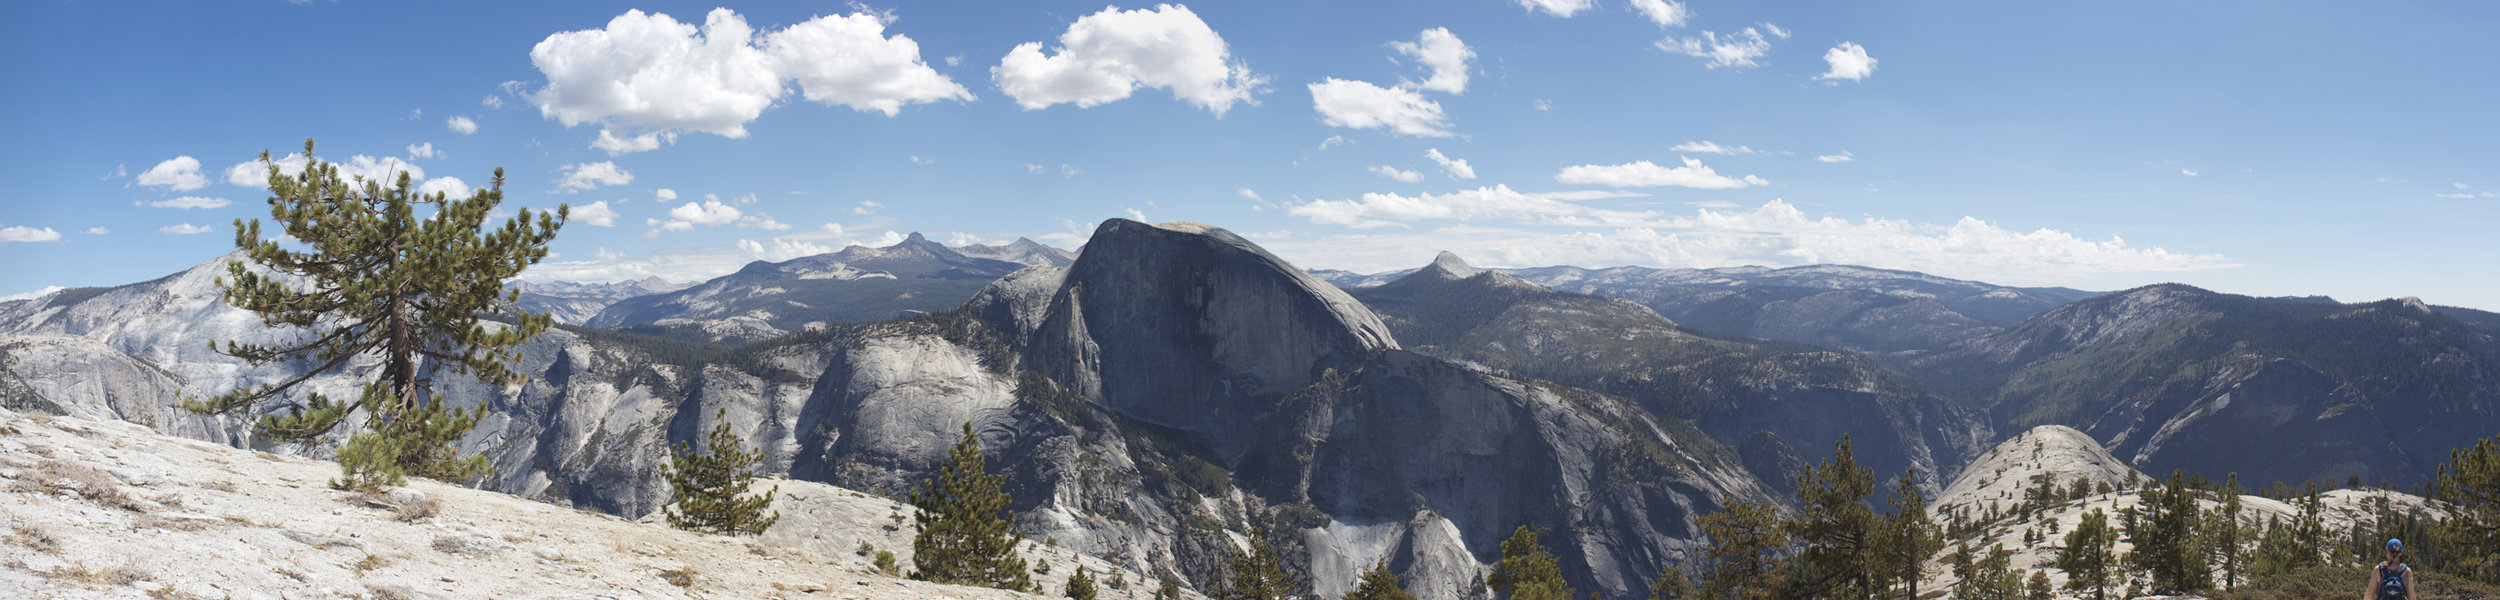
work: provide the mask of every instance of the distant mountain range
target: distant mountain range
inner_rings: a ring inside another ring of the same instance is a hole
[[[1773,269],[1476,269],[1452,253],[1392,278],[1303,271],[1220,227],[1111,220],[1100,225],[1080,256],[1031,243],[953,249],[915,235],[896,245],[764,263],[703,283],[526,284],[520,307],[579,319],[522,347],[527,384],[501,388],[449,376],[435,386],[452,404],[490,409],[463,447],[498,466],[486,488],[638,518],[670,500],[658,474],[670,448],[724,422],[757,446],[766,472],[895,495],[929,477],[960,425],[972,423],[1015,496],[1020,531],[1142,572],[1173,572],[1200,589],[1218,581],[1235,537],[1260,531],[1331,597],[1381,555],[1424,597],[1474,598],[1504,536],[1522,524],[1543,529],[1572,585],[1613,597],[1639,595],[1659,569],[1691,561],[1702,543],[1694,518],[1739,500],[1791,506],[1795,478],[1847,435],[1859,460],[1883,477],[1914,469],[1924,491],[1978,502],[2005,482],[1973,474],[2008,433],[2063,425],[2032,441],[2074,448],[2098,472],[2188,470],[2260,486],[2353,476],[2410,487],[2465,441],[2500,430],[2500,315],[2400,299],[2350,305],[2323,298],[2251,298],[2168,284],[2110,293],[2010,287],[1844,265]],[[170,407],[178,393],[214,393],[297,374],[293,363],[250,367],[206,349],[207,340],[279,341],[292,336],[218,300],[228,254],[159,280],[0,303],[0,407],[147,423],[173,435],[322,456],[329,446],[276,447],[254,440],[248,419],[193,416]],[[335,397],[349,395],[361,379],[353,372],[315,377],[312,386]]]
[[[1008,245],[950,248],[914,233],[896,245],[882,248],[851,246],[839,252],[776,262],[755,262],[736,273],[677,290],[616,300],[581,324],[719,343],[744,343],[836,323],[875,320],[954,307],[992,281],[1030,265],[1065,265],[1074,259],[1071,254],[1024,239]]]
[[[2017,288],[1902,271],[1840,265],[1813,265],[1787,268],[1741,267],[1702,269],[1666,269],[1631,266],[1596,269],[1562,266],[1502,270],[1508,275],[1552,289],[1635,301],[1679,324],[1715,334],[1807,343],[1881,353],[1937,349],[1998,330],[2032,315],[2097,293],[2063,288]],[[1332,270],[1322,278],[1347,289],[1383,285],[1412,271],[1367,275]]]

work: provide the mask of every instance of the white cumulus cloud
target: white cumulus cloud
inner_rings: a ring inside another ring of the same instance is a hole
[[[707,200],[700,202],[688,202],[668,212],[669,220],[647,219],[646,224],[654,228],[653,234],[659,231],[686,231],[698,226],[719,226],[738,222],[744,215],[738,208],[715,200]]]
[[[430,142],[421,144],[410,144],[407,148],[410,160],[442,158],[443,154],[434,148]]]
[[[1448,176],[1454,179],[1463,180],[1474,179],[1476,175],[1474,170],[1467,160],[1450,158],[1435,148],[1428,150],[1425,156],[1440,166]]]
[[[1768,23],[1763,23],[1756,27],[1749,27],[1723,36],[1715,32],[1705,31],[1698,37],[1677,38],[1671,36],[1656,43],[1655,47],[1665,51],[1709,59],[1708,68],[1732,67],[1741,68],[1761,66],[1759,60],[1769,52],[1772,39],[1786,39],[1790,35],[1788,31]]]
[[[1824,58],[1829,66],[1829,70],[1815,78],[1822,80],[1830,80],[1834,83],[1843,79],[1855,81],[1864,79],[1870,76],[1878,61],[1869,55],[1863,47],[1855,43],[1843,42],[1825,52]]]
[[[0,243],[27,242],[44,242],[61,240],[61,234],[50,228],[37,228],[22,226],[9,226],[0,229]]]
[[[375,157],[360,154],[352,156],[346,161],[335,164],[342,179],[351,183],[360,179],[387,186],[396,185],[399,176],[404,173],[413,181],[425,180],[425,172],[422,168],[397,157]]]
[[[1421,172],[1409,170],[1403,170],[1387,165],[1379,165],[1366,168],[1371,172],[1396,181],[1412,183],[1419,182],[1424,178]]]
[[[474,133],[478,130],[478,126],[475,121],[465,116],[454,116],[447,119],[446,124],[447,128],[451,131],[465,135]]]
[[[742,139],[746,126],[794,86],[805,100],[894,116],[906,104],[973,99],[973,94],[921,61],[917,43],[905,35],[884,36],[889,17],[881,13],[822,16],[759,36],[740,14],[722,7],[708,12],[702,26],[680,22],[666,14],[631,10],[610,20],[604,28],[554,33],[533,47],[530,60],[547,79],[546,87],[523,95],[545,115],[569,127],[587,123],[602,123],[602,135],[594,147],[615,154],[652,149],[670,139],[652,134],[686,129]]]
[[[758,260],[777,262],[802,257],[830,253],[834,251],[832,247],[801,240],[785,238],[776,238],[762,242],[746,239],[742,239],[737,242],[737,247],[742,251],[753,256]]]
[[[184,209],[212,209],[226,207],[231,203],[227,199],[189,196],[146,203],[152,207]]]
[[[1644,17],[1663,28],[1681,27],[1689,21],[1692,15],[1689,9],[1683,2],[1674,0],[1631,0],[1631,6]]]
[[[569,207],[568,217],[597,227],[613,227],[619,214],[608,205],[606,201],[600,201],[585,205]]]
[[[779,222],[768,214],[759,212],[752,215],[743,216],[737,220],[736,226],[740,228],[756,228],[779,231],[792,229],[792,226]]]
[[[1429,69],[1430,77],[1419,83],[1407,82],[1408,86],[1426,90],[1455,94],[1463,93],[1470,80],[1469,63],[1477,53],[1446,28],[1422,30],[1416,42],[1392,42],[1391,48]]]
[[[226,170],[225,174],[227,182],[233,185],[264,190],[267,186],[268,168],[272,161],[276,163],[282,176],[296,176],[301,174],[310,159],[299,153],[291,153],[273,161],[254,160],[236,164]]]
[[[2182,168],[2181,170],[2181,174],[2187,176],[2197,176],[2200,174],[2194,170]]]
[[[1845,150],[1840,153],[1833,155],[1818,155],[1814,159],[1819,162],[1830,163],[1853,162],[1855,158],[1851,152]]]
[[[1577,12],[1590,8],[1594,5],[1593,0],[1517,0],[1519,5],[1533,12],[1542,12],[1560,17],[1568,18],[1574,16]]]
[[[580,163],[563,166],[564,175],[557,186],[557,191],[565,193],[573,193],[597,188],[604,185],[612,186],[629,184],[633,179],[633,174],[618,167],[610,160],[594,163]]]
[[[200,171],[201,166],[198,159],[185,155],[163,161],[146,171],[139,174],[134,181],[140,186],[165,187],[173,191],[188,191],[207,186],[208,180]]]
[[[421,195],[429,197],[437,193],[443,194],[447,200],[465,199],[471,196],[475,190],[464,181],[456,177],[446,176],[427,180],[416,186],[416,191]]]
[[[591,144],[591,148],[607,152],[611,157],[629,153],[656,150],[664,144],[673,144],[677,135],[674,131],[660,131],[648,132],[641,135],[619,137],[611,128],[603,128]]]
[[[97,227],[91,227],[85,230],[85,233],[92,235],[102,235],[109,234],[109,229],[99,226]]]
[[[976,98],[968,89],[936,71],[923,60],[917,43],[908,36],[883,34],[891,18],[863,11],[855,14],[818,17],[766,35],[763,46],[779,76],[794,80],[804,99],[828,106],[839,104],[859,111],[894,116],[907,104],[950,100],[970,101]]]
[[[1026,110],[1038,110],[1062,102],[1084,108],[1127,98],[1138,88],[1167,88],[1176,98],[1198,105],[1221,117],[1235,102],[1257,104],[1253,96],[1267,80],[1232,57],[1227,44],[1211,27],[1184,6],[1162,4],[1151,10],[1119,11],[1115,6],[1079,19],[1058,39],[1055,54],[1044,54],[1042,42],[1027,42],[1014,47],[991,72],[999,88]]]
[[[213,229],[206,226],[194,225],[186,223],[178,224],[159,228],[160,232],[182,235],[189,235],[209,232]]]
[[[1322,82],[1309,84],[1315,108],[1329,126],[1358,129],[1375,128],[1386,129],[1396,134],[1423,137],[1448,137],[1454,134],[1447,130],[1449,124],[1439,103],[1426,99],[1417,91],[1397,87],[1385,88],[1363,81],[1345,80],[1329,77]]]
[[[1768,185],[1768,181],[1755,176],[1731,177],[1719,174],[1696,159],[1682,158],[1682,167],[1666,167],[1646,160],[1616,165],[1578,165],[1566,167],[1555,176],[1557,181],[1569,184],[1595,184],[1616,187],[1646,187],[1667,186],[1709,189],[1724,189]]]
[[[663,202],[676,200],[679,196],[673,189],[665,188],[659,188],[654,191],[654,200]]]

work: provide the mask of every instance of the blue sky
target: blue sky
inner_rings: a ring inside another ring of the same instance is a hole
[[[2170,280],[2255,296],[2327,294],[2349,301],[2413,295],[2434,303],[2500,309],[2500,286],[2483,275],[2500,257],[2499,59],[2486,38],[2500,27],[2500,10],[2480,3],[1771,3],[1655,0],[1197,3],[937,2],[741,4],[271,1],[21,4],[20,33],[0,42],[0,135],[0,294],[142,281],[231,250],[232,220],[266,216],[265,193],[228,174],[266,149],[282,157],[316,137],[321,157],[381,173],[414,167],[441,190],[484,185],[496,166],[507,170],[506,206],[575,207],[550,259],[526,276],[600,281],[651,275],[684,280],[916,231],[956,244],[1031,238],[1071,249],[1105,217],[1203,221],[1243,233],[1301,266],[1376,271],[1419,266],[1446,248],[1484,266],[1864,264],[2009,284],[2115,289]]]

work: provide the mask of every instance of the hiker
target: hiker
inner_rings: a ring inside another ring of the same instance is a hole
[[[2387,541],[2385,549],[2386,560],[2378,565],[2374,570],[2368,593],[2363,600],[2415,600],[2415,590],[2413,574],[2402,561],[2403,545],[2400,539],[2392,538]]]

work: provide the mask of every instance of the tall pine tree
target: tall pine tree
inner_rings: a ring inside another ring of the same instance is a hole
[[[1803,565],[1811,595],[1824,598],[1870,598],[1882,593],[1883,582],[1890,580],[1885,561],[1877,546],[1882,535],[1879,519],[1864,503],[1875,487],[1871,471],[1855,462],[1850,439],[1846,436],[1836,444],[1836,455],[1800,477],[1796,495],[1802,507],[1797,517],[1785,523],[1791,535],[1806,546],[1795,559]]]
[[[734,433],[723,408],[716,413],[719,422],[707,438],[705,450],[699,452],[683,442],[674,445],[671,464],[663,472],[675,495],[675,502],[664,508],[665,520],[673,526],[684,530],[733,535],[761,535],[779,519],[778,512],[767,515],[778,487],[750,496],[756,474],[752,471],[760,456],[745,449],[744,440]]]
[[[2453,507],[2449,518],[2433,529],[2436,548],[2453,572],[2461,576],[2500,585],[2500,437],[2484,438],[2470,448],[2452,451],[2452,460],[2439,466],[2432,493]]]
[[[1487,580],[1488,585],[1501,596],[1513,600],[1572,600],[1577,592],[1563,579],[1556,557],[1545,549],[1534,530],[1523,524],[1500,546],[1503,556]]]
[[[1344,596],[1343,600],[1415,600],[1414,596],[1401,586],[1402,575],[1390,572],[1385,556],[1372,567],[1361,573],[1354,589]]]
[[[1010,497],[1003,489],[1003,477],[987,474],[979,441],[968,421],[939,473],[909,500],[917,506],[912,579],[1022,591],[1034,590],[1025,562],[1015,551],[1023,536],[1011,529]]]
[[[2117,533],[2110,525],[2106,514],[2098,508],[2093,508],[2083,515],[2078,525],[2064,536],[2064,547],[2058,554],[2055,565],[2067,573],[2066,589],[2080,593],[2088,592],[2093,600],[2104,600],[2108,589],[2122,573],[2113,552]]]
[[[337,402],[317,392],[283,415],[266,413],[257,424],[263,434],[281,441],[311,441],[331,432],[360,407],[366,414],[369,431],[352,436],[340,451],[341,487],[369,489],[404,483],[405,474],[461,481],[490,471],[483,457],[460,459],[452,445],[473,427],[485,409],[450,410],[430,394],[432,377],[441,372],[470,375],[493,386],[509,386],[525,379],[509,365],[519,361],[518,345],[551,325],[545,314],[522,314],[505,327],[480,323],[497,301],[517,301],[518,290],[506,291],[502,284],[545,257],[569,210],[562,206],[552,213],[525,210],[490,232],[484,224],[502,200],[503,171],[496,169],[490,188],[470,191],[465,199],[419,192],[404,171],[392,182],[343,179],[337,165],[317,159],[307,139],[305,168],[297,175],[285,175],[264,150],[271,218],[283,228],[283,238],[263,239],[260,220],[235,220],[235,242],[258,271],[237,259],[217,281],[228,304],[259,314],[265,326],[303,329],[303,339],[285,343],[211,342],[211,349],[256,365],[290,362],[312,365],[295,376],[201,400],[184,398],[179,406],[205,415],[246,413],[324,372],[346,368],[360,356],[379,356],[379,373],[354,402]],[[416,205],[433,205],[433,215],[417,215]]]
[[[2131,568],[2147,572],[2150,592],[2181,595],[2211,588],[2211,572],[2201,545],[2199,523],[2202,512],[2196,500],[2197,492],[2188,486],[2183,471],[2175,470],[2166,484],[2142,490],[2142,511],[2127,534],[2134,547],[2126,559]]]
[[[1920,598],[1920,583],[1926,561],[1944,548],[1944,537],[1930,514],[1923,493],[1917,485],[1914,469],[1906,469],[1897,481],[1894,496],[1890,501],[1893,513],[1884,518],[1882,534],[1876,548],[1891,579],[1900,581],[1906,585],[1906,598]]]
[[[1251,547],[1248,552],[1235,555],[1230,565],[1229,579],[1216,596],[1220,600],[1287,600],[1300,584],[1286,572],[1281,559],[1266,540],[1265,530],[1254,527],[1249,537]]]
[[[1703,551],[1707,569],[1702,578],[1702,590],[1706,597],[1731,598],[1768,597],[1772,590],[1771,574],[1780,567],[1778,552],[1789,545],[1790,539],[1774,508],[1766,504],[1737,500],[1727,505],[1723,511],[1704,515],[1697,520],[1700,528],[1711,542]]]
[[[2203,525],[2209,562],[2223,577],[2221,583],[2224,588],[2237,587],[2242,574],[2247,568],[2250,546],[2255,534],[2253,526],[2244,522],[2245,507],[2241,496],[2242,490],[2234,473],[2229,474],[2218,506],[2208,510]]]

